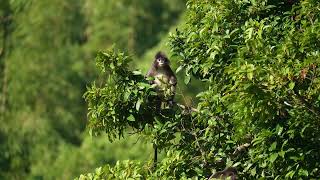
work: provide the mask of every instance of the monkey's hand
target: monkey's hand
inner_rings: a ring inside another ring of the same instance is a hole
[[[169,81],[171,94],[172,98],[171,102],[172,100],[172,103],[176,92],[176,90],[177,80],[175,76],[171,76],[173,77],[170,77]]]
[[[175,87],[177,83],[177,80],[175,76],[171,76],[169,80],[169,84]]]

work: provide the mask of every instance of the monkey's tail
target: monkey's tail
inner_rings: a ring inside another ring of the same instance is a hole
[[[156,170],[157,164],[157,158],[158,160],[157,156],[158,152],[157,154],[157,146],[154,142],[153,146],[154,150],[154,159],[153,166],[154,170]]]

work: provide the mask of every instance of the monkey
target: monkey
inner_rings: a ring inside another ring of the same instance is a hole
[[[155,84],[158,96],[158,100],[156,109],[160,110],[162,103],[162,102],[169,103],[169,107],[172,108],[173,104],[173,102],[176,90],[177,79],[174,73],[170,67],[170,62],[166,55],[162,52],[160,51],[156,53],[156,54],[150,69],[149,70],[146,75],[147,79],[149,77],[151,77],[155,79],[149,82],[151,84]],[[154,153],[154,160],[153,165],[154,169],[156,168],[157,164],[157,145],[153,143]]]
[[[219,171],[209,177],[208,180],[213,179],[211,178],[220,179],[226,179],[227,177],[231,177],[231,180],[236,180],[237,171],[236,168],[232,167],[229,167],[223,170],[224,171]]]
[[[176,90],[177,80],[177,79],[174,73],[170,67],[170,61],[167,57],[163,52],[159,51],[155,56],[152,64],[151,67],[146,75],[146,77],[152,77],[155,79],[151,81],[150,80],[150,84],[155,84],[158,94],[160,101],[164,102],[168,102],[170,106],[172,106]]]

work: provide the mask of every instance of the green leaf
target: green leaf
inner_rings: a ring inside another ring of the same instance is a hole
[[[247,75],[248,79],[251,80],[253,79],[253,72],[248,72]]]
[[[126,119],[133,122],[135,121],[135,117],[132,115],[131,115]]]
[[[129,100],[129,98],[131,94],[131,92],[130,91],[126,91],[124,95],[124,99],[125,101]]]
[[[277,125],[276,129],[277,135],[281,135],[281,134],[283,131],[283,127],[279,125]]]
[[[308,171],[303,169],[299,169],[298,175],[299,174],[301,176],[306,176],[306,178],[309,174]]]
[[[191,77],[192,76],[189,75],[185,76],[184,82],[186,85],[190,82],[191,78]]]
[[[277,143],[278,142],[274,142],[274,144],[273,142],[269,148],[269,151],[272,151],[276,149]]]
[[[108,66],[113,70],[115,69],[115,67],[113,63],[112,63]]]
[[[286,152],[285,151],[281,151],[278,153],[280,157],[284,158]]]
[[[140,71],[133,71],[133,73],[132,71],[133,75],[142,75],[142,72]]]
[[[291,178],[289,179],[292,179],[293,175],[294,177],[295,171],[291,171],[285,175],[285,178],[287,179]]]
[[[275,153],[271,155],[269,159],[270,162],[272,163],[277,159],[278,155],[278,153]]]
[[[254,167],[250,172],[251,175],[254,176],[256,175],[256,168]]]
[[[292,91],[295,86],[295,82],[290,82],[289,85],[289,90],[290,88]]]
[[[136,104],[136,110],[139,111],[141,104],[143,101],[142,99],[138,99],[137,103]]]
[[[179,66],[176,70],[176,73],[180,72],[183,68],[183,66]]]
[[[252,38],[252,36],[254,29],[252,28],[247,29],[246,31],[248,34],[248,40]]]

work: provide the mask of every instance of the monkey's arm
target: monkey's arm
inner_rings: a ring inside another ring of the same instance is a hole
[[[153,77],[154,76],[154,72],[153,68],[150,68],[145,76],[148,77]]]
[[[168,81],[169,87],[169,91],[171,95],[170,100],[169,98],[169,103],[173,104],[174,97],[176,93],[176,89],[177,81],[176,77],[173,75],[172,74],[169,78],[169,83]]]
[[[170,85],[175,86],[176,86],[177,82],[177,78],[173,75],[172,75],[169,80]]]
[[[151,67],[145,76],[145,78],[148,78],[153,77],[154,79],[155,75],[156,70],[152,67]],[[154,84],[155,83],[154,80],[150,80],[149,83],[150,84]]]
[[[175,94],[176,91],[177,79],[175,76],[171,76],[169,80],[169,85],[170,83],[172,93]]]

